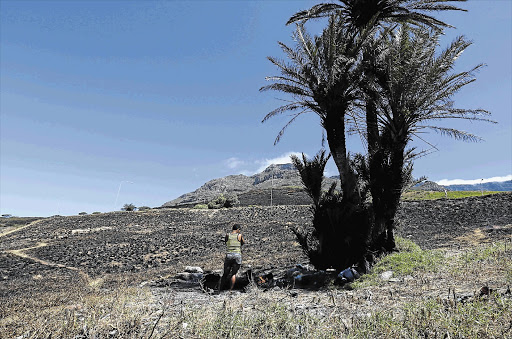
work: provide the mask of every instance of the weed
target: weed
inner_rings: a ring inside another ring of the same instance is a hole
[[[353,288],[361,288],[380,284],[382,281],[379,276],[382,272],[388,271],[392,271],[395,276],[417,275],[426,272],[436,272],[443,262],[444,257],[441,251],[437,250],[422,250],[415,242],[397,236],[396,241],[397,247],[399,252],[390,254],[380,258],[373,268],[371,273],[365,275],[359,280],[355,281],[352,285]]]

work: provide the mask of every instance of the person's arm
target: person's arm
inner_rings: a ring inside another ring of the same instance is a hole
[[[239,236],[239,240],[242,246],[243,245],[245,244],[245,241],[241,233]]]
[[[228,239],[228,234],[226,234],[224,240],[225,244],[227,242],[229,238]]]

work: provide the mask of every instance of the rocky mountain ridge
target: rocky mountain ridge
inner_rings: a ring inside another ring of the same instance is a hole
[[[479,184],[469,184],[451,185],[447,186],[450,190],[457,191],[477,191],[481,190],[488,191],[512,191],[512,179],[507,181],[499,182],[490,182]]]
[[[289,188],[293,190],[302,188],[301,178],[298,172],[291,163],[286,164],[275,164],[271,165],[261,172],[251,176],[241,175],[231,175],[221,178],[211,180],[193,192],[187,193],[175,199],[163,204],[162,207],[167,207],[190,206],[195,204],[204,203],[216,198],[221,194],[228,195],[236,195],[239,197],[243,194],[255,190],[268,191],[272,188],[277,189]],[[334,182],[338,182],[339,188],[339,179],[333,178],[325,178],[324,183],[326,190]]]
[[[161,208],[174,207],[191,207],[197,204],[203,204],[216,198],[221,194],[228,195],[236,195],[239,199],[242,206],[255,205],[287,205],[305,201],[309,203],[309,199],[303,190],[300,175],[291,163],[285,164],[275,164],[271,165],[261,172],[251,176],[241,175],[231,175],[221,178],[210,180],[195,191],[184,194],[177,198],[163,204]],[[472,185],[451,185],[443,186],[431,181],[426,181],[413,188],[431,191],[476,191],[482,190],[491,191],[512,191],[512,180],[502,182],[494,182]],[[326,177],[324,181],[324,189],[328,189],[333,182],[337,182],[337,187],[340,187],[339,180],[335,177]],[[289,197],[292,201],[285,201]]]

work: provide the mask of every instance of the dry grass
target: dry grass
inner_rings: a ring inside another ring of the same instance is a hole
[[[320,338],[342,337],[347,338],[419,338],[430,337],[471,338],[512,338],[512,297],[506,288],[512,285],[512,242],[508,240],[470,247],[424,251],[411,242],[402,239],[398,242],[402,251],[383,258],[369,275],[344,289],[333,286],[317,291],[276,289],[265,292],[253,286],[247,293],[220,294],[211,296],[201,293],[168,288],[153,288],[137,283],[142,277],[120,277],[108,276],[93,280],[88,280],[77,275],[66,279],[47,281],[43,278],[34,278],[39,285],[49,284],[38,292],[3,297],[0,304],[0,337],[47,338],[51,337],[74,338],[238,338],[258,337],[287,338],[293,337]],[[382,279],[380,273],[393,270],[393,277],[389,280]],[[480,295],[480,290],[484,285],[492,289],[489,294]]]

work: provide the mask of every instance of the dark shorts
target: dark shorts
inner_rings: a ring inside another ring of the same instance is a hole
[[[242,261],[241,254],[235,253],[228,253],[225,258],[224,265],[224,276],[231,276],[236,275],[240,267]]]

